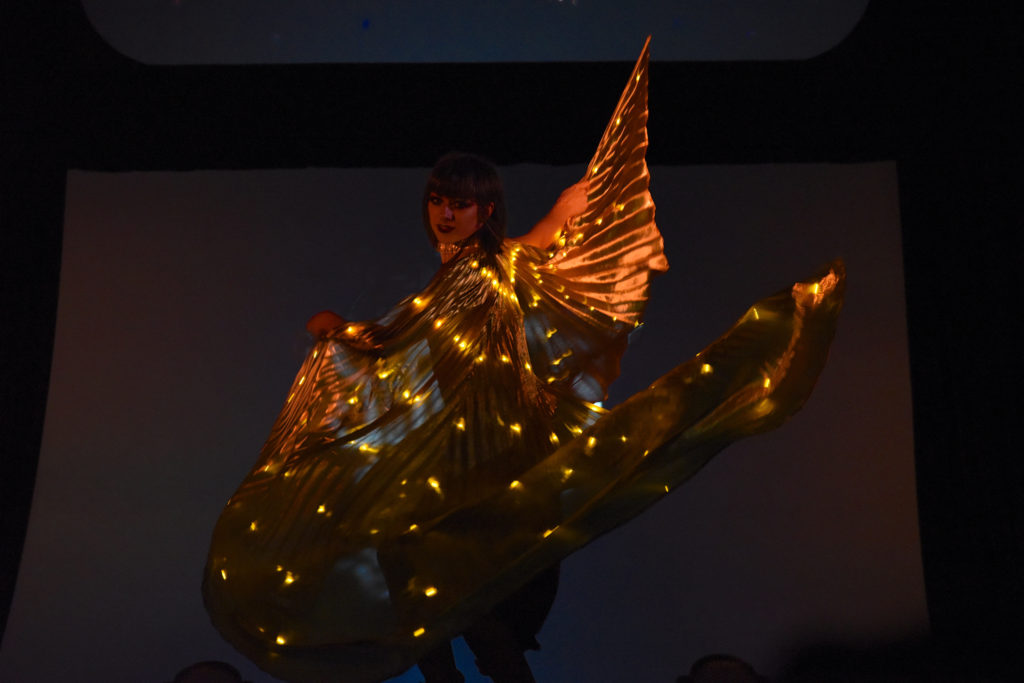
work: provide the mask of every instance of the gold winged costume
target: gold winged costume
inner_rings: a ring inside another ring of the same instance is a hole
[[[648,187],[646,144],[648,53],[646,44],[587,171],[589,188],[587,211],[567,223],[547,250],[507,241],[497,257],[469,246],[443,266],[427,287],[377,322],[352,324],[318,341],[305,359],[255,466],[226,506],[215,528],[203,584],[204,600],[215,625],[230,642],[268,672],[289,681],[381,681],[413,665],[424,652],[458,634],[529,579],[602,533],[633,517],[687,479],[730,442],[776,427],[802,406],[823,366],[842,302],[843,264],[831,264],[820,275],[758,302],[722,338],[610,412],[598,406],[615,376],[629,331],[640,323],[652,276],[667,268]]]

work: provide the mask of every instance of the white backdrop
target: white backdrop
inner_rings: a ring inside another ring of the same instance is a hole
[[[192,661],[222,658],[255,683],[271,680],[225,644],[207,621],[198,590],[209,537],[220,509],[254,461],[308,344],[303,325],[311,313],[329,307],[352,319],[375,316],[425,283],[437,266],[420,226],[419,200],[427,170],[358,169],[120,174],[70,172],[56,345],[39,474],[18,584],[0,656],[0,680],[44,683],[71,680],[167,681]],[[652,188],[672,270],[656,281],[646,325],[634,336],[610,402],[629,395],[715,339],[759,297],[787,286],[836,256],[847,260],[849,294],[829,363],[805,409],[779,431],[727,449],[690,483],[636,520],[595,542],[563,563],[560,593],[540,639],[544,650],[529,655],[539,681],[672,681],[704,653],[730,651],[771,675],[802,645],[828,639],[868,641],[923,633],[927,624],[918,539],[896,173],[893,163],[652,168]],[[524,233],[583,168],[519,166],[504,169],[513,234]],[[461,644],[457,653],[469,681],[481,681]],[[415,670],[396,680],[420,681]]]

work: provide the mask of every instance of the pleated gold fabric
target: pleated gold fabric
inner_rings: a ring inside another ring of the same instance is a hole
[[[641,319],[652,276],[667,268],[645,168],[647,57],[646,45],[587,172],[591,182],[586,213],[567,224],[545,251],[509,241],[496,257],[470,244],[443,267],[427,287],[377,322],[353,324],[318,341],[305,360],[255,466],[226,507],[215,527],[203,587],[207,609],[221,634],[264,669],[283,680],[369,682],[399,674],[431,647],[456,635],[531,577],[599,535],[631,518],[692,475],[717,451],[739,438],[775,427],[803,405],[824,362],[842,300],[844,273],[841,263],[756,304],[723,338],[611,412],[596,405],[616,375],[628,333]]]

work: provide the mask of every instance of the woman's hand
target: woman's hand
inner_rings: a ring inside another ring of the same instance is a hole
[[[563,191],[548,214],[528,233],[517,240],[522,243],[546,249],[555,239],[558,232],[570,218],[581,215],[585,211],[587,206],[589,187],[589,181],[581,180]]]
[[[325,310],[318,313],[311,317],[305,326],[308,332],[318,339],[325,336],[332,331],[346,324],[345,320],[332,311]]]
[[[563,191],[560,195],[550,213],[562,225],[571,218],[582,214],[587,207],[589,180],[581,180]]]

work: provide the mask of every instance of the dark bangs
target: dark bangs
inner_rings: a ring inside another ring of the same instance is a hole
[[[474,200],[479,210],[486,212],[487,207],[493,203],[494,209],[477,234],[484,249],[492,254],[499,253],[506,234],[506,209],[502,184],[496,167],[488,161],[476,155],[454,152],[442,156],[430,174],[423,194],[422,205],[423,222],[429,239],[436,248],[437,241],[430,224],[427,208],[429,197],[432,193],[449,198]]]

